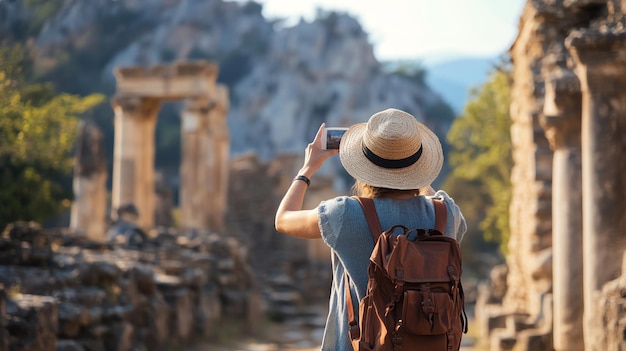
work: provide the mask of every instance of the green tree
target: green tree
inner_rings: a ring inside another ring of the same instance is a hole
[[[469,224],[467,234],[482,234],[485,240],[499,243],[501,251],[505,254],[510,231],[509,226],[509,207],[511,195],[510,173],[512,166],[512,155],[510,131],[511,122],[510,118],[511,90],[512,81],[509,64],[501,63],[489,74],[489,79],[484,85],[472,90],[470,99],[461,116],[455,120],[447,136],[450,146],[449,158],[452,171],[446,182],[446,187],[455,194],[455,199],[460,205]]]
[[[83,97],[65,94],[56,94],[52,86],[47,84],[26,85],[23,80],[21,63],[24,52],[19,46],[0,49],[0,229],[10,222],[17,220],[33,220],[40,221],[59,212],[63,207],[68,205],[72,190],[62,184],[63,179],[71,173],[72,163],[71,152],[73,148],[79,115],[85,112],[103,101],[103,97],[99,95]]]

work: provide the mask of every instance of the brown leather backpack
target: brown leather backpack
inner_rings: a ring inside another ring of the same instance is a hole
[[[378,351],[395,350],[418,351],[459,350],[463,333],[467,333],[467,318],[464,307],[464,295],[461,283],[462,263],[460,247],[455,239],[444,236],[447,213],[444,201],[433,200],[435,211],[436,224],[434,229],[409,229],[401,225],[394,226],[383,232],[372,200],[368,198],[358,198],[364,211],[371,231],[374,237],[375,247],[370,258],[368,273],[369,277],[366,296],[360,301],[358,322],[353,311],[348,276],[345,277],[351,341],[355,351],[374,350]]]

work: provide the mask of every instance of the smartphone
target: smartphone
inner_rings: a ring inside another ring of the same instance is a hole
[[[339,149],[339,146],[343,135],[348,128],[334,127],[332,128],[325,128],[322,134],[322,149],[325,150]]]

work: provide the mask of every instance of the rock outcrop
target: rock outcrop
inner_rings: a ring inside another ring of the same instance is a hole
[[[300,152],[311,139],[322,121],[331,126],[346,126],[353,123],[365,121],[375,112],[388,107],[395,107],[409,111],[443,136],[451,123],[450,116],[434,115],[443,102],[419,77],[408,74],[390,73],[375,57],[370,39],[357,20],[348,14],[320,12],[313,22],[302,21],[293,27],[284,27],[280,20],[263,18],[261,3],[216,0],[177,0],[165,1],[143,0],[80,0],[65,2],[45,24],[35,40],[36,56],[34,60],[37,72],[54,78],[62,90],[81,93],[97,91],[108,93],[114,83],[113,68],[123,66],[152,66],[173,61],[208,60],[217,62],[220,67],[219,82],[225,84],[232,95],[228,121],[231,134],[231,153],[236,154],[254,151],[265,161],[281,153]],[[73,79],[63,79],[59,72],[71,69]],[[9,23],[0,18],[0,27]],[[21,13],[27,16],[29,11],[22,9]]]

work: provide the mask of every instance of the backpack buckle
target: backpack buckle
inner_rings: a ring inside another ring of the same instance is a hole
[[[397,302],[399,300],[399,296],[402,296],[404,292],[404,286],[405,282],[401,280],[397,280],[394,289],[394,294],[396,297]]]
[[[403,321],[399,320],[396,324],[394,331],[392,334],[392,341],[394,345],[401,345],[403,342],[402,329],[402,325]]]
[[[422,305],[422,309],[425,314],[429,316],[432,316],[436,311],[436,306],[435,306],[430,298],[431,297],[425,297],[421,304]]]
[[[447,268],[448,274],[453,281],[458,281],[457,273],[453,266],[448,266]]]
[[[359,338],[360,336],[360,331],[359,327],[357,323],[355,323],[349,325],[349,332],[351,340],[355,340]]]

